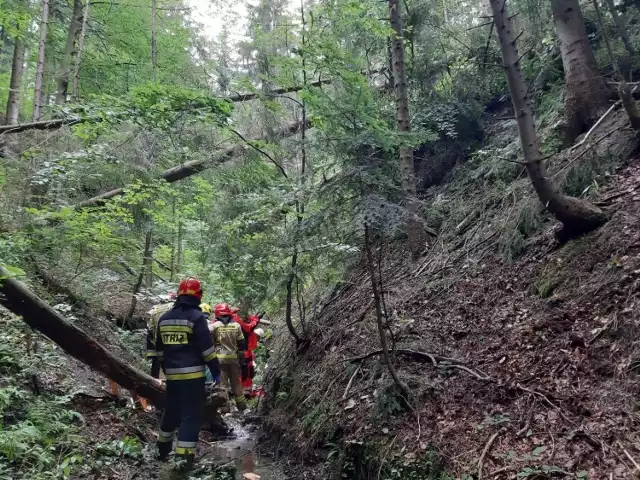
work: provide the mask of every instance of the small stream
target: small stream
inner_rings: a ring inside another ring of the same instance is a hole
[[[257,450],[257,438],[259,427],[254,425],[243,425],[234,417],[224,419],[232,427],[235,437],[233,438],[213,442],[208,449],[207,457],[213,460],[217,463],[222,463],[233,462],[237,470],[237,479],[242,480],[245,473],[253,473],[259,475],[261,480],[283,480],[287,478],[278,465],[269,458],[260,455]]]

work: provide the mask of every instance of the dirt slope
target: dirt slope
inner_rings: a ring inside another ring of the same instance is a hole
[[[638,307],[640,303],[640,157],[633,155],[636,143],[624,129],[624,116],[616,115],[602,127],[596,147],[583,153],[581,148],[554,157],[550,169],[567,191],[578,188],[603,206],[612,218],[602,229],[561,246],[555,239],[556,223],[542,214],[518,165],[489,159],[513,153],[514,131],[504,124],[495,126],[486,149],[494,155],[479,155],[456,169],[449,183],[432,191],[430,218],[442,217],[441,234],[421,261],[413,264],[406,253],[388,245],[378,249],[387,312],[397,348],[418,350],[458,360],[471,371],[400,354],[396,362],[402,377],[414,391],[413,411],[405,409],[377,355],[357,362],[349,360],[379,349],[368,277],[361,266],[353,270],[348,281],[329,299],[312,326],[313,344],[305,354],[296,357],[287,338],[276,350],[278,376],[272,376],[273,407],[266,422],[283,446],[314,466],[317,479],[340,473],[349,478],[477,478],[480,458],[485,478],[565,478],[629,479],[633,466],[627,454],[640,460]]]

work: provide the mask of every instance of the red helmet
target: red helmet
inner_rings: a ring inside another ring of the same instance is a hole
[[[228,303],[221,303],[214,306],[214,313],[215,317],[228,316],[232,315],[232,310]]]
[[[200,282],[194,278],[188,278],[181,281],[179,285],[177,295],[192,295],[198,299],[202,299],[202,290]]]

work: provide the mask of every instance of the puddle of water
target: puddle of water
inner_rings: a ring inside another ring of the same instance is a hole
[[[237,478],[242,479],[244,473],[252,473],[260,475],[260,480],[282,480],[286,478],[284,474],[271,459],[261,456],[256,450],[256,427],[246,427],[241,425],[236,419],[225,419],[234,429],[235,438],[214,442],[208,450],[208,457],[219,463],[233,462],[237,470]]]

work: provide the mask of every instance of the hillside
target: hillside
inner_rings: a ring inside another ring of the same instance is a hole
[[[277,363],[271,371],[272,404],[265,419],[268,429],[280,438],[287,453],[315,466],[316,478],[328,478],[337,471],[348,478],[480,478],[480,468],[484,478],[628,478],[634,468],[625,450],[635,459],[640,455],[638,433],[638,285],[640,281],[640,225],[637,214],[640,203],[640,162],[632,135],[623,128],[625,117],[620,112],[607,120],[601,132],[615,132],[585,154],[580,148],[555,158],[550,167],[554,175],[565,175],[564,188],[584,193],[605,208],[610,218],[606,225],[590,234],[561,245],[555,236],[558,227],[541,210],[518,165],[502,161],[516,139],[512,121],[492,121],[486,144],[470,160],[456,167],[447,181],[430,192],[426,218],[432,220],[436,210],[442,220],[441,233],[418,263],[393,242],[376,246],[390,338],[396,347],[396,366],[413,393],[409,408],[393,383],[380,356],[370,284],[363,259],[317,311],[315,321],[309,323],[310,349],[296,356],[286,337],[276,349]]]

